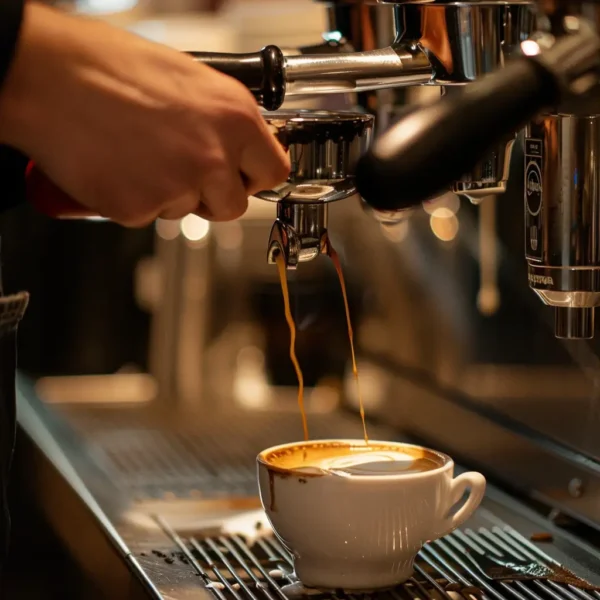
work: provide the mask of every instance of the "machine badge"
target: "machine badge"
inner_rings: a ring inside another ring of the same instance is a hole
[[[524,188],[525,204],[525,222],[526,254],[527,258],[541,261],[543,257],[542,223],[543,201],[543,179],[542,175],[543,155],[543,147],[542,140],[527,138],[525,142],[525,184]]]

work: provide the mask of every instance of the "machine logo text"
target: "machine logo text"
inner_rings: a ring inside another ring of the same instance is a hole
[[[543,275],[538,275],[529,273],[528,279],[531,284],[539,284],[547,286],[553,286],[554,284],[553,278],[551,276]]]

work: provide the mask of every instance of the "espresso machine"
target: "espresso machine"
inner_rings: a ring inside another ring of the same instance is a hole
[[[432,346],[415,347],[415,339],[451,340],[443,359],[455,372],[456,337],[443,323],[431,301],[409,278],[417,262],[433,288],[442,281],[433,259],[445,257],[412,245],[400,256],[400,235],[407,223],[416,223],[442,197],[462,195],[484,212],[491,202],[513,202],[509,167],[523,145],[525,245],[530,287],[556,311],[555,335],[568,340],[592,337],[596,298],[597,230],[595,105],[600,62],[596,4],[586,3],[323,1],[330,21],[321,44],[295,50],[268,46],[256,53],[239,55],[191,52],[192,56],[242,81],[254,94],[273,133],[288,150],[293,168],[288,181],[251,199],[248,221],[213,225],[194,218],[156,224],[161,272],[152,271],[138,294],[154,313],[149,368],[160,393],[126,401],[118,383],[88,395],[72,380],[65,388],[19,376],[19,421],[25,437],[26,484],[41,501],[44,513],[71,553],[106,598],[212,598],[232,600],[285,599],[296,589],[289,556],[265,526],[256,494],[253,456],[264,447],[300,438],[294,381],[288,411],[281,410],[286,394],[275,386],[269,403],[262,402],[264,381],[237,375],[273,357],[287,361],[289,336],[282,317],[277,327],[231,328],[231,315],[247,316],[250,284],[277,286],[276,256],[283,256],[290,277],[305,285],[322,279],[331,243],[346,261],[348,279],[362,289],[380,281],[387,303],[383,319],[358,350],[371,439],[403,439],[447,450],[459,463],[480,469],[492,482],[481,509],[467,527],[422,549],[413,579],[397,589],[372,595],[381,598],[493,597],[497,600],[594,600],[600,580],[600,510],[600,459],[549,437],[449,386],[450,379],[434,382],[420,365],[437,359]],[[318,397],[309,409],[309,430],[314,438],[361,437],[360,422],[353,408]],[[340,352],[337,337],[307,338],[302,356],[324,364]],[[558,563],[592,584],[582,588],[577,578],[552,580],[539,565],[554,569]],[[282,308],[280,295],[257,309],[265,321]],[[552,385],[540,380],[531,385],[532,398],[539,401]],[[410,103],[411,92],[428,89],[434,101]],[[518,578],[513,570],[535,563],[534,576]],[[230,398],[239,386],[247,400],[244,410]],[[489,566],[502,565],[502,580],[489,577]],[[313,99],[314,109],[296,108],[295,100]],[[353,594],[320,592],[326,598],[355,598]],[[58,204],[46,203],[40,208],[56,214]],[[394,352],[374,356],[384,343]],[[262,334],[271,350],[260,353]],[[451,294],[441,308],[453,310]],[[395,359],[411,355],[410,365]],[[332,321],[333,309],[319,323]],[[213,277],[217,261],[223,272]],[[534,408],[548,410],[548,401]]]
[[[393,4],[397,37],[388,48],[351,53],[284,57],[276,47],[267,47],[258,55],[241,58],[197,57],[245,82],[264,106],[271,110],[281,105],[286,97],[308,93],[365,92],[387,87],[439,85],[443,99],[432,106],[414,110],[388,131],[358,164],[359,191],[363,199],[386,221],[404,217],[401,210],[439,195],[445,188],[475,200],[506,190],[511,152],[518,130],[526,126],[525,143],[526,171],[526,255],[529,266],[529,284],[545,304],[555,308],[555,331],[558,338],[592,338],[597,301],[596,213],[594,156],[597,52],[593,3],[576,10],[559,4],[536,15],[528,3],[473,3],[465,6],[448,3],[386,3]],[[307,204],[285,188],[262,196],[278,200],[278,215],[269,245],[270,262],[274,242],[281,248],[290,269],[320,253],[292,249],[302,248],[304,238],[311,249],[326,228],[324,220],[329,199],[324,196],[310,211],[304,209],[301,217],[291,205]],[[303,150],[292,156],[293,171],[290,180],[306,176],[297,156],[306,156]],[[309,154],[314,165],[327,153],[325,136],[322,148]],[[477,85],[462,87],[505,66],[510,65]],[[295,131],[293,118],[280,130]],[[337,16],[343,8],[337,4],[329,9]],[[357,19],[369,14],[363,5]],[[325,178],[340,178],[339,174],[328,172]]]
[[[267,46],[259,52],[240,56],[192,52],[191,56],[240,80],[253,92],[259,103],[268,111],[263,115],[283,145],[289,149],[294,171],[281,188],[260,192],[250,205],[267,218],[271,209],[274,221],[266,246],[267,262],[273,263],[273,254],[280,250],[296,279],[302,279],[304,287],[315,281],[314,271],[325,268],[324,261],[312,261],[328,251],[327,234],[333,227],[342,248],[352,246],[344,224],[348,217],[355,221],[364,210],[386,225],[390,220],[386,213],[359,202],[353,174],[359,158],[369,147],[376,127],[382,130],[404,110],[405,93],[424,87],[448,93],[503,65],[510,57],[520,52],[520,45],[534,25],[530,5],[503,5],[425,9],[422,5],[374,4],[337,2],[321,4],[327,9],[329,23],[321,44],[293,50]],[[174,347],[169,360],[155,360],[162,386],[168,386],[178,398],[185,394],[197,402],[197,387],[185,382],[199,377],[196,365],[202,362],[208,342],[195,333],[196,343],[185,341],[188,356],[193,347],[197,355],[184,376],[179,359],[186,334],[176,335],[176,331],[190,331],[185,322],[207,320],[206,311],[196,299],[179,312],[176,307],[185,293],[175,279],[165,286],[167,296],[155,322],[154,339],[164,341],[156,352],[163,356],[165,339]],[[480,161],[472,172],[460,177],[454,187],[475,201],[505,189],[511,152],[515,139],[515,133],[504,137]],[[478,43],[454,51],[455,57],[446,58],[446,72],[434,67],[433,53],[424,42],[441,45],[434,53],[445,55],[450,41],[438,40],[439,19],[450,21],[448,32],[465,26]],[[180,235],[180,251],[170,251],[174,240],[158,241],[166,256],[165,273],[178,273],[180,252],[204,265],[199,245],[192,248]],[[258,270],[262,257],[245,248],[247,267],[238,275],[242,281]],[[308,99],[317,110],[296,110],[298,101],[304,108]],[[260,278],[277,278],[274,270],[260,272]],[[181,315],[178,326],[165,314]],[[362,228],[372,227],[365,216]],[[308,350],[303,365],[315,351]],[[328,213],[337,215],[329,224]],[[219,370],[211,367],[208,377]]]

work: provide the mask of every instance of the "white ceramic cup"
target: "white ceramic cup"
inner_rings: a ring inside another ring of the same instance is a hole
[[[333,443],[364,447],[364,442],[357,440],[317,440],[310,442],[288,444],[267,449],[257,456],[259,486],[262,505],[277,537],[292,554],[297,577],[307,587],[361,591],[380,589],[398,585],[412,576],[415,557],[426,542],[442,537],[464,523],[478,507],[484,495],[486,483],[482,475],[475,472],[464,473],[454,479],[454,462],[449,456],[436,451],[394,442],[370,442],[402,452],[422,451],[435,457],[435,468],[426,471],[373,475],[346,476],[330,472],[308,473],[272,465],[274,453],[285,450]],[[463,505],[455,511],[451,511],[469,489],[469,494]]]

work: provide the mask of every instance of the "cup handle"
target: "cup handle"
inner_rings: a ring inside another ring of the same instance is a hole
[[[448,511],[459,502],[466,491],[470,488],[470,492],[468,497],[460,509],[453,515],[446,518],[446,528],[445,535],[459,527],[472,515],[479,506],[484,496],[486,487],[486,480],[482,474],[475,472],[468,472],[460,475],[451,481],[450,502],[448,507]]]

